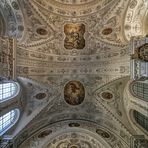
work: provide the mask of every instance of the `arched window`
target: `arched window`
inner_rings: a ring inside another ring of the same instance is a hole
[[[138,125],[139,125],[148,132],[148,117],[147,117],[144,115],[135,110],[133,112],[133,116]]]
[[[134,94],[133,93],[134,96],[145,100],[148,101],[148,83],[144,83],[140,82],[136,81],[138,82],[134,82],[132,85],[132,91]]]
[[[18,88],[18,87],[17,83],[13,82],[3,82],[5,83],[0,83],[0,102],[2,102],[9,99],[13,97],[17,94]]]
[[[4,133],[16,123],[19,117],[20,112],[19,111],[18,109],[13,109],[15,110],[12,110],[4,115],[2,116],[0,116],[0,135],[4,134]]]

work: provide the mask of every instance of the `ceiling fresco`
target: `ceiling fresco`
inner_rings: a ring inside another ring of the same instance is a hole
[[[22,93],[21,102],[24,113],[18,124],[18,128],[14,132],[15,141],[16,147],[26,148],[26,144],[30,148],[40,147],[47,148],[102,148],[128,148],[130,144],[130,140],[131,135],[136,133],[130,125],[126,116],[123,104],[123,92],[129,79],[130,71],[130,38],[134,35],[145,35],[142,25],[147,23],[145,16],[147,16],[147,5],[142,5],[143,0],[136,1],[132,0],[26,0],[2,0],[0,5],[5,15],[1,13],[0,17],[4,18],[0,23],[6,26],[5,30],[5,34],[16,38],[17,47],[16,50],[16,72],[17,80],[23,89]]]
[[[71,81],[67,83],[64,88],[64,97],[66,102],[71,105],[78,105],[82,103],[85,97],[85,91],[84,87],[82,83],[78,81]]]
[[[68,127],[70,126],[68,125],[72,123],[72,121],[68,121],[58,122],[51,125],[44,126],[44,128],[41,128],[33,133],[29,139],[26,139],[25,131],[22,135],[24,140],[24,142],[20,144],[19,142],[22,142],[21,139],[16,142],[20,145],[15,145],[22,148],[30,147],[33,148],[41,148],[39,147],[48,148],[110,148],[115,147],[124,148],[128,148],[128,146],[127,142],[122,139],[123,137],[114,132],[110,130],[105,127],[96,125],[92,122],[86,121],[77,120],[77,122],[81,125],[78,127]],[[36,128],[37,126],[34,125]]]
[[[125,11],[128,1],[120,1],[122,0],[114,1],[99,1],[97,0],[91,1],[37,1],[22,1],[25,6],[25,9],[23,9],[25,26],[24,28],[25,32],[23,36],[23,40],[18,44],[17,53],[17,75],[29,78],[46,83],[48,82],[48,77],[50,76],[67,75],[79,77],[81,75],[94,75],[96,78],[98,74],[99,78],[98,82],[103,84],[120,77],[129,75],[129,54],[127,42],[122,34],[122,26],[123,20],[121,20],[121,16]],[[89,13],[84,15],[81,10],[88,8],[88,4],[92,11]],[[73,18],[70,13],[73,11],[73,7],[75,7],[79,10]],[[62,9],[66,11],[65,14],[58,15],[57,11],[58,9]],[[56,12],[47,10],[52,7]],[[47,6],[51,4],[51,7]]]
[[[108,147],[118,146],[122,148],[126,148],[129,146],[131,133],[132,130],[130,125],[126,119],[126,114],[124,114],[123,99],[123,90],[126,84],[129,79],[128,77],[122,78],[109,83],[100,88],[100,87],[94,86],[93,78],[88,79],[83,76],[83,79],[70,81],[65,76],[65,80],[60,78],[56,83],[56,78],[51,80],[48,85],[42,84],[26,78],[19,78],[18,80],[22,87],[24,87],[25,93],[21,99],[23,104],[27,104],[24,108],[25,113],[23,117],[20,121],[17,129],[14,134],[18,134],[15,140],[16,147],[26,148],[43,147],[63,148],[64,146],[67,148],[71,146],[94,148],[102,147],[105,143],[102,146],[102,141],[107,142],[105,148]],[[66,87],[66,92],[67,94],[67,89],[75,91],[74,95],[71,93],[67,96],[69,102],[66,102],[64,96]],[[81,90],[82,88],[82,94],[85,88],[85,98],[81,98],[77,95],[81,94]],[[79,135],[73,138],[72,133]],[[21,124],[23,120],[26,120],[25,124]],[[74,96],[73,101],[70,95]],[[82,99],[82,102],[76,101]],[[32,119],[29,123],[28,119]],[[105,95],[102,93],[106,93]]]
[[[64,27],[64,32],[66,36],[64,42],[64,47],[67,49],[83,49],[85,46],[85,41],[84,37],[85,29],[85,25],[83,24],[65,24]]]
[[[120,11],[119,13],[118,10],[123,4],[124,3],[120,0],[105,1],[100,1],[96,0],[85,4],[85,3],[81,4],[73,5],[75,4],[66,4],[60,3],[56,1],[37,1],[33,0],[35,1],[30,1],[26,10],[29,11],[29,19],[30,17],[32,22],[33,28],[38,25],[42,25],[44,21],[44,28],[46,27],[45,26],[52,30],[51,32],[50,30],[50,37],[52,32],[54,34],[54,38],[60,39],[64,38],[63,29],[63,27],[66,22],[73,23],[82,23],[86,24],[86,35],[90,44],[93,45],[94,43],[91,44],[91,42],[90,38],[95,41],[96,40],[97,42],[107,40],[105,41],[116,45],[117,44],[121,45],[121,44],[125,45],[126,43],[123,37],[121,35],[120,37],[121,31],[121,24],[120,20],[122,15]],[[75,17],[70,16],[72,15],[66,17],[66,14],[69,14],[69,11],[74,11],[74,10],[78,13],[79,8],[81,9],[85,9],[85,5],[87,9],[94,6],[94,2],[97,7],[101,9],[100,12],[94,12],[91,14],[87,14],[86,16],[80,17],[79,14],[75,14]],[[47,10],[52,6],[48,6],[52,4],[53,6],[52,5],[53,10],[57,10],[56,5],[60,4],[60,9],[64,9],[59,11],[58,10],[59,14],[55,12],[51,11],[51,12]],[[32,7],[35,12],[33,12],[38,14],[36,17],[30,12],[29,7]],[[110,28],[110,33],[104,34],[105,31],[102,31],[106,29]],[[41,17],[42,23],[38,20],[36,19],[40,17]],[[60,11],[64,11],[64,13],[61,17],[62,12]],[[57,42],[54,39],[54,43]],[[29,44],[31,43],[27,43],[26,46]],[[117,13],[119,14],[117,16],[116,13]],[[68,13],[67,9],[69,9]],[[57,45],[59,44],[61,43],[57,43]],[[46,8],[47,6],[47,9],[43,9]],[[115,14],[112,13],[113,11]],[[71,8],[74,7],[76,8]],[[58,46],[61,47],[63,46]]]

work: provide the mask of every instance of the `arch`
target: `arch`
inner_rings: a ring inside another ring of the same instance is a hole
[[[132,83],[131,86],[131,91],[132,95],[138,98],[143,100],[148,101],[148,83],[140,82],[141,81],[136,81]]]
[[[146,28],[148,27],[144,26],[148,24],[146,22],[148,10],[147,8],[148,6],[148,1],[140,0],[131,0],[128,6],[125,17],[124,26],[124,34],[127,41],[128,41],[132,38],[130,37],[137,36],[145,36],[147,33]]]
[[[143,127],[141,128],[145,130],[144,131],[148,132],[148,116],[146,116],[139,112],[135,110],[133,110],[132,113],[134,119],[137,124],[141,127]]]
[[[0,103],[13,98],[18,95],[18,94],[20,91],[20,87],[18,83],[11,81],[8,81],[0,83]]]
[[[14,124],[18,121],[20,114],[20,113],[19,109],[15,109],[13,110],[12,110],[2,116],[0,116],[0,137],[2,135],[14,125],[16,125]]]

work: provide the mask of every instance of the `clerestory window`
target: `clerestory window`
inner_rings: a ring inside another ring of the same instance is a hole
[[[133,116],[137,124],[142,127],[142,128],[148,132],[148,116],[146,116],[142,114],[135,110],[133,112]]]
[[[15,110],[11,110],[11,111],[7,113],[2,116],[0,116],[0,135],[4,134],[7,130],[11,128],[17,121],[19,117],[20,111],[19,113],[19,109],[13,109]]]
[[[138,98],[140,99],[144,99],[142,100],[148,101],[148,83],[136,82],[135,81],[132,85],[132,90],[134,94],[133,95]]]
[[[0,102],[2,102],[8,100],[12,98],[16,95],[18,91],[18,87],[16,83],[14,82],[3,82],[5,83],[0,83]]]

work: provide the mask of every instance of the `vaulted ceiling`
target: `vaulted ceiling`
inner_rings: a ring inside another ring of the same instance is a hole
[[[132,0],[58,0],[30,0],[26,1],[22,0],[18,2],[15,0],[6,0],[0,2],[1,12],[1,18],[4,18],[4,21],[1,21],[2,30],[5,30],[5,34],[17,38],[17,76],[27,77],[45,82],[46,82],[50,79],[50,75],[78,75],[95,75],[99,76],[100,81],[104,83],[109,82],[109,81],[120,77],[129,75],[129,41],[131,36],[138,35],[146,35],[147,13],[147,2],[142,0],[138,1]]]
[[[129,141],[129,137],[135,132],[129,125],[125,112],[123,104],[123,91],[129,79],[130,71],[130,54],[129,56],[130,39],[132,36],[143,35],[147,34],[147,10],[148,2],[145,0],[19,0],[2,0],[0,4],[0,33],[17,38],[16,64],[17,70],[16,75],[23,89],[23,94],[21,102],[24,109],[24,113],[18,125],[18,127],[13,134],[15,136],[19,133],[16,142],[19,146],[25,138],[31,137],[29,144],[35,147],[39,144],[45,147],[50,147],[49,138],[54,147],[66,146],[69,148],[78,148],[81,146],[91,148],[97,146],[97,142],[92,142],[91,140],[102,139],[93,134],[98,129],[105,129],[103,132],[107,131],[104,137],[99,133],[101,137],[107,141],[106,146],[108,142],[111,147],[128,147]],[[78,105],[69,104],[65,102],[64,89],[69,81],[79,82],[83,85],[85,93],[84,100]],[[57,134],[45,138],[43,142],[38,136],[41,132],[39,128],[43,128],[47,126],[53,133]],[[73,135],[77,137],[78,141],[71,141]],[[99,144],[99,147],[103,147],[103,142]],[[69,126],[71,123],[75,130]],[[106,138],[107,134],[109,134],[110,138]],[[61,126],[64,130],[58,129]],[[20,140],[19,137],[26,137]],[[81,143],[80,146],[76,143]],[[32,132],[29,132],[31,128]],[[57,140],[62,141],[61,143]]]
[[[25,33],[23,37],[20,41],[17,53],[18,59],[17,65],[18,67],[17,75],[22,76],[28,77],[46,82],[51,78],[47,77],[50,75],[83,75],[87,74],[92,75],[99,75],[101,81],[107,81],[114,78],[122,76],[129,75],[129,61],[127,45],[126,39],[123,34],[123,30],[122,26],[124,19],[121,19],[124,15],[126,7],[129,2],[117,1],[109,1],[111,2],[103,1],[66,1],[65,3],[62,1],[29,1],[24,4],[25,6],[24,12],[26,16],[24,23],[25,23]],[[71,33],[76,26],[79,31],[77,32],[80,37],[79,44],[83,47],[74,47],[78,46],[74,38],[73,34],[71,38]],[[118,13],[119,8],[121,12]],[[123,7],[122,9],[119,7]]]

